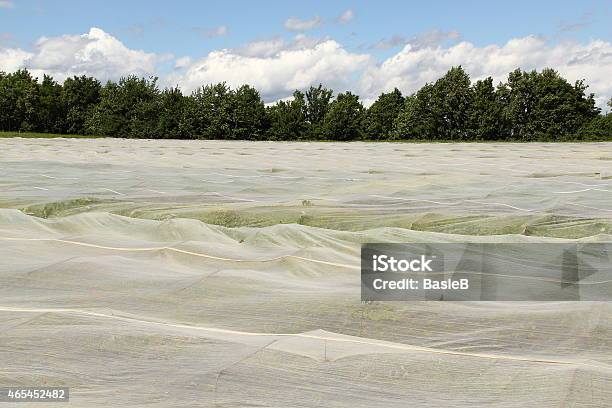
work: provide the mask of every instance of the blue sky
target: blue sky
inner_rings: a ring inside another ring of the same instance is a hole
[[[314,81],[330,81],[338,87],[357,90],[368,98],[395,85],[407,92],[440,74],[450,64],[462,63],[461,58],[474,59],[473,76],[493,75],[495,79],[511,66],[539,70],[544,65],[559,64],[571,79],[581,73],[575,69],[575,61],[587,54],[591,65],[582,67],[586,75],[594,75],[595,90],[607,97],[612,87],[595,67],[610,67],[609,48],[611,38],[612,2],[608,1],[443,1],[334,1],[268,1],[264,2],[242,1],[207,2],[201,1],[48,1],[0,0],[0,69],[9,70],[25,66],[38,73],[49,72],[61,79],[72,74],[84,73],[108,79],[133,71],[137,74],[154,74],[161,77],[163,83],[180,84],[193,89],[199,81],[218,80],[217,71],[227,70],[230,83],[249,81],[251,72],[260,76],[266,75],[256,59],[266,58],[272,66],[301,73],[291,76],[279,75],[288,83],[300,87]],[[274,78],[261,81],[264,96],[273,99],[289,95],[289,85],[270,84]],[[321,70],[320,76],[301,80],[310,70],[308,64],[316,64],[327,59],[333,64],[346,65],[344,69]],[[294,64],[315,48],[317,57],[301,66]],[[78,35],[97,45],[79,46],[73,45]],[[491,46],[501,47],[493,54],[498,60],[486,59]],[[571,54],[564,60],[558,59],[564,48]],[[95,65],[90,57],[82,59],[83,52],[95,54]],[[455,47],[459,43],[467,43],[476,50]],[[254,42],[265,49],[262,53],[255,50]],[[289,50],[295,54],[281,56],[277,53]],[[124,67],[117,63],[121,58],[127,59]],[[477,63],[494,72],[477,69]],[[62,49],[71,55],[57,55]],[[92,26],[102,31],[91,33]],[[516,46],[509,42],[522,39]],[[538,52],[546,55],[538,60]],[[74,46],[62,45],[65,40]],[[378,80],[386,74],[387,81]]]
[[[29,1],[13,0],[14,7],[0,11],[0,32],[11,34],[14,44],[27,48],[41,36],[83,33],[94,25],[120,38],[129,47],[154,52],[182,55],[202,56],[214,49],[235,47],[253,40],[279,36],[290,37],[293,33],[283,28],[283,23],[291,16],[306,20],[319,16],[324,22],[308,32],[312,35],[333,37],[349,48],[357,49],[394,36],[410,37],[434,30],[459,32],[462,38],[478,45],[507,42],[511,38],[533,35],[586,41],[593,38],[610,39],[612,35],[612,1],[523,1],[502,2],[482,1],[378,1],[374,2],[360,1],[268,1],[264,2],[242,1],[125,1]],[[333,20],[346,10],[353,10],[354,18],[346,24],[338,24]],[[227,27],[227,34],[212,39],[203,32],[221,26]]]

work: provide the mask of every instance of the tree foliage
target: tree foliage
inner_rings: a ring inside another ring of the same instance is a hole
[[[359,100],[359,97],[349,92],[339,94],[335,100],[329,106],[329,108],[324,118],[323,127],[323,134],[325,139],[342,141],[355,140],[362,138],[363,134],[363,121],[365,116],[365,112],[363,107]]]
[[[328,111],[331,99],[333,95],[333,91],[322,86],[320,83],[317,87],[312,87],[305,93],[306,101],[306,122],[308,126],[308,137],[314,139],[322,137],[323,131],[323,122]]]
[[[40,80],[24,69],[9,73],[0,72],[0,130],[79,134],[92,134],[116,137],[207,139],[290,140],[441,140],[445,141],[540,140],[612,140],[612,114],[602,115],[583,80],[571,84],[552,69],[545,69],[540,72],[516,70],[510,73],[506,81],[494,86],[492,77],[472,82],[466,72],[459,66],[451,68],[443,77],[406,97],[397,89],[382,94],[368,109],[364,108],[357,95],[346,91],[333,98],[333,91],[320,84],[304,91],[296,90],[291,99],[279,101],[266,107],[258,91],[247,84],[233,89],[225,83],[203,85],[186,97],[178,87],[160,90],[156,78],[125,77],[116,82],[108,81],[104,86],[95,78],[83,76],[68,77],[62,85],[46,74]]]
[[[267,108],[267,114],[270,126],[268,133],[268,137],[273,140],[294,140],[303,139],[307,133],[308,128],[306,120],[307,114],[307,107],[304,93],[300,91],[293,92],[293,99],[289,101],[280,101],[274,105]]]
[[[426,84],[414,94],[406,98],[404,106],[394,121],[393,128],[393,132],[395,137],[402,140],[419,139],[423,140],[426,139],[435,140],[439,138],[437,132],[439,127],[437,110],[440,108],[436,105],[434,89],[434,85],[430,84]]]
[[[158,136],[157,125],[160,109],[160,92],[157,86],[157,78],[138,78],[134,76],[130,76],[120,79],[118,83],[109,82],[102,88],[100,102],[95,107],[86,121],[85,128],[87,133],[133,138],[140,137],[147,137],[154,138]]]
[[[231,101],[230,88],[224,83],[219,83],[214,85],[208,85],[198,88],[192,93],[186,109],[185,122],[183,127],[187,133],[198,139],[228,139],[230,134],[230,123]]]
[[[365,135],[369,138],[378,140],[387,138],[392,131],[393,123],[404,105],[404,98],[399,90],[396,87],[392,92],[386,93],[382,93],[376,101],[367,109],[367,113],[364,122],[364,129]]]
[[[468,138],[470,127],[470,110],[472,106],[473,92],[471,85],[470,79],[466,72],[460,66],[451,68],[445,75],[434,83],[433,90],[433,98],[434,106],[433,114],[435,118],[436,128],[436,133],[439,138],[445,140],[464,140]]]
[[[39,102],[39,87],[36,78],[33,78],[27,70],[19,70],[15,72],[7,74],[2,73],[0,85],[0,128],[3,130],[14,130],[35,131],[40,130],[37,121],[37,109]]]
[[[159,105],[159,113],[156,133],[158,137],[179,139],[185,137],[186,135],[183,131],[182,124],[185,113],[186,103],[187,100],[178,87],[164,89],[161,93]]]
[[[585,140],[612,140],[612,113],[608,113],[607,115],[599,115],[583,125],[570,139]]]
[[[504,110],[505,119],[510,125],[510,133],[508,137],[518,140],[553,140],[575,132],[584,124],[596,117],[599,113],[593,95],[585,95],[586,87],[582,81],[577,81],[573,86],[552,69],[545,69],[540,73],[535,71],[527,72],[517,69],[509,75],[508,82],[500,87],[500,91],[504,96],[505,105]]]
[[[96,105],[100,102],[101,84],[97,79],[91,77],[81,76],[76,76],[65,79],[62,89],[62,103],[65,109],[66,114],[64,127],[66,132],[72,134],[85,134],[85,122],[91,115]]]
[[[472,107],[473,91],[470,85],[470,78],[461,67],[453,67],[441,78],[432,84],[427,84],[412,97],[407,99],[404,108],[398,116],[395,125],[395,129],[397,136],[403,139],[408,138],[414,138],[436,140],[466,140],[470,133],[470,111]]]
[[[500,99],[500,95],[495,91],[492,78],[489,77],[483,80],[476,81],[472,88],[472,98],[471,105],[469,109],[469,124],[468,128],[469,133],[468,137],[471,136],[475,139],[484,141],[495,140],[508,135],[507,123],[504,119],[503,111],[504,105]]]
[[[257,90],[249,85],[244,85],[236,89],[232,94],[232,103],[230,104],[231,116],[231,127],[230,132],[232,139],[249,139],[260,140],[264,138],[264,132],[267,127],[266,120],[267,122],[265,106]]]

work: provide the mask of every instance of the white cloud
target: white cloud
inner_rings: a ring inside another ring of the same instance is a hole
[[[290,17],[284,22],[284,26],[287,30],[292,31],[299,31],[297,32],[306,31],[317,27],[322,24],[322,20],[320,16],[316,16],[311,19],[307,20],[302,20],[296,17]]]
[[[195,62],[183,73],[169,79],[173,83],[178,83],[184,91],[189,92],[204,84],[226,81],[230,85],[235,87],[247,83],[256,87],[266,101],[275,100],[289,95],[296,89],[302,89],[320,82],[337,90],[346,89],[354,82],[354,77],[371,61],[368,55],[350,53],[334,40],[325,40],[314,45],[285,49],[268,56],[255,56],[241,55],[231,50],[212,51],[205,57]],[[304,42],[303,37],[298,38]]]
[[[40,76],[44,73],[50,74],[60,81],[72,75],[91,75],[103,81],[131,74],[146,76],[155,74],[157,64],[165,58],[152,53],[127,48],[121,41],[100,29],[93,27],[88,33],[81,35],[65,35],[57,37],[41,37],[35,44],[33,52],[27,52],[20,49],[0,49],[0,68],[9,71],[24,67],[30,69],[34,75]]]
[[[271,57],[283,50],[286,49],[287,45],[284,39],[280,37],[276,37],[268,39],[253,41],[246,44],[234,50],[237,54],[249,57],[259,57],[266,58]]]
[[[508,73],[517,68],[528,70],[550,67],[556,69],[571,82],[584,78],[589,86],[588,92],[595,92],[600,108],[612,97],[612,42],[595,39],[588,42],[560,42],[552,43],[541,37],[531,36],[513,39],[504,44],[479,46],[465,41],[447,46],[444,40],[457,38],[453,33],[433,32],[414,37],[396,54],[377,64],[371,55],[348,50],[332,38],[314,38],[300,33],[288,41],[279,37],[248,43],[235,49],[215,50],[199,60],[186,55],[173,61],[175,70],[161,76],[161,84],[179,84],[186,94],[204,84],[226,81],[233,87],[248,83],[259,89],[266,102],[287,97],[296,89],[302,89],[321,83],[339,92],[350,90],[359,94],[366,104],[372,103],[380,93],[389,91],[396,87],[406,94],[412,93],[428,82],[432,82],[440,77],[452,66],[462,65],[474,81],[490,75],[497,82],[506,80]],[[46,73],[61,81],[72,75],[91,75],[103,81],[131,74],[145,76],[158,74],[167,57],[128,48],[118,39],[98,28],[91,28],[87,34],[40,38],[30,50],[0,46],[0,71],[11,72],[24,67],[30,69],[36,77]]]
[[[33,55],[28,52],[18,48],[0,48],[0,71],[8,72],[12,72],[24,67],[24,62]]]
[[[348,23],[354,19],[354,13],[351,9],[347,9],[336,18],[337,22],[344,24]]]
[[[557,25],[560,32],[571,32],[580,31],[592,25],[596,20],[596,14],[594,11],[590,11],[583,14],[578,18],[573,20],[566,20],[562,21]]]
[[[383,39],[372,45],[370,48],[379,49],[386,49],[410,44],[413,49],[422,48],[424,47],[438,45],[446,41],[455,41],[461,39],[461,34],[456,31],[447,31],[434,30],[416,35],[412,37],[407,37],[400,35],[395,35],[389,38]]]
[[[213,38],[220,37],[224,36],[228,34],[228,29],[225,25],[221,25],[216,27],[211,28],[201,27],[194,27],[193,30],[194,31],[199,33],[202,34],[208,38]]]
[[[510,40],[504,45],[491,45],[480,47],[465,41],[449,47],[429,46],[419,48],[409,44],[396,54],[376,66],[369,66],[362,76],[359,87],[363,97],[371,101],[382,91],[388,91],[396,87],[408,94],[415,91],[427,82],[434,81],[445,73],[450,67],[460,65],[471,75],[472,81],[492,75],[496,82],[506,80],[508,73],[517,68],[528,70],[551,67],[559,71],[561,75],[572,81],[584,78],[590,86],[588,91],[596,94],[599,106],[604,106],[606,101],[612,94],[612,82],[609,77],[612,70],[612,43],[595,39],[585,44],[570,42],[550,44],[544,39],[536,36],[529,36]]]
[[[227,27],[223,25],[215,28],[211,31],[211,34],[215,36],[223,36],[227,35],[228,31]]]
[[[0,0],[0,8],[13,8],[14,6],[14,2],[9,0]]]
[[[190,65],[192,60],[189,56],[184,56],[186,57],[183,57],[176,59],[174,66],[175,69],[179,69],[184,68]]]
[[[311,37],[301,33],[296,35],[291,41],[286,41],[280,37],[274,37],[269,39],[254,41],[232,50],[232,52],[243,56],[267,58],[275,56],[281,51],[313,48],[317,45],[331,39],[327,37],[321,38]]]

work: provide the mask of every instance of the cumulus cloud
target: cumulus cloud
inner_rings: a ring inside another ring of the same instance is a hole
[[[289,40],[278,37],[251,42],[234,49],[215,50],[202,58],[186,56],[173,60],[174,70],[162,75],[161,84],[179,85],[186,94],[205,84],[225,81],[233,87],[247,83],[257,87],[267,102],[287,97],[296,89],[302,89],[321,83],[339,92],[350,90],[359,94],[366,105],[372,103],[381,92],[388,92],[397,86],[405,95],[414,92],[426,83],[435,81],[453,66],[462,65],[474,81],[491,75],[496,82],[505,81],[508,73],[517,68],[528,70],[553,67],[570,81],[585,79],[590,91],[596,94],[598,105],[603,108],[612,95],[612,43],[604,40],[592,40],[588,42],[551,42],[541,37],[533,36],[511,39],[507,43],[478,46],[466,41],[450,44],[446,41],[456,39],[458,34],[451,32],[433,32],[427,35],[413,37],[394,55],[378,63],[369,54],[352,51],[330,38],[316,38],[300,34]],[[87,34],[40,38],[29,50],[0,46],[0,71],[11,72],[24,67],[40,78],[45,72],[60,81],[72,75],[91,75],[103,81],[131,74],[146,76],[158,74],[168,57],[129,48],[116,38],[100,29],[92,27]]]
[[[300,33],[288,42],[281,37],[275,37],[268,39],[253,41],[232,50],[232,52],[243,56],[268,58],[278,54],[279,52],[289,50],[297,50],[301,49],[312,48],[321,43],[330,39],[329,37],[321,38],[311,37]]]
[[[558,23],[558,28],[560,32],[573,32],[580,31],[592,25],[595,21],[595,12],[588,12],[581,15],[578,19],[574,20],[565,20]]]
[[[309,30],[317,27],[321,25],[323,21],[321,17],[316,16],[311,19],[303,20],[296,17],[290,17],[284,22],[284,26],[287,30],[300,32]]]
[[[179,69],[184,68],[190,65],[192,60],[189,56],[186,56],[176,59],[174,66],[175,69]]]
[[[0,8],[13,8],[14,6],[14,2],[9,0],[0,0]]]
[[[354,18],[354,13],[351,9],[347,9],[339,15],[336,19],[337,22],[342,24],[346,24],[353,20]]]
[[[589,91],[596,94],[599,106],[604,106],[606,101],[612,94],[612,83],[610,76],[612,65],[612,43],[599,40],[591,41],[585,44],[570,42],[550,44],[543,38],[535,36],[511,39],[505,45],[491,45],[480,47],[465,41],[449,47],[436,46],[416,47],[411,44],[406,45],[401,51],[376,66],[369,66],[365,71],[360,82],[360,89],[365,98],[372,100],[379,92],[391,90],[396,87],[406,93],[412,93],[426,83],[434,81],[445,73],[450,67],[460,65],[470,74],[474,81],[491,75],[496,82],[506,80],[508,72],[520,67],[525,70],[540,69],[547,67],[555,68],[570,81],[585,79],[590,86]]]
[[[20,68],[28,68],[37,76],[47,73],[62,81],[67,77],[74,75],[90,75],[103,80],[112,79],[131,74],[146,76],[155,74],[157,65],[164,57],[138,50],[129,49],[118,39],[98,28],[91,28],[88,33],[81,35],[66,35],[55,37],[41,37],[35,44],[33,51],[29,52],[19,49],[0,48],[0,69],[7,71],[13,71]]]
[[[266,101],[279,99],[291,94],[296,89],[302,89],[321,82],[337,90],[350,88],[355,76],[371,62],[368,55],[350,53],[334,40],[325,40],[312,46],[305,45],[283,50],[264,56],[252,56],[241,54],[231,50],[213,51],[203,58],[194,62],[186,71],[170,79],[172,83],[177,83],[186,91],[190,91],[204,84],[226,81],[230,86],[239,86],[246,83],[253,85],[259,90]]]
[[[207,37],[208,38],[213,38],[220,37],[224,36],[228,34],[228,30],[226,26],[224,25],[223,25],[215,27],[211,28],[201,27],[195,27],[194,26],[193,31],[197,32]]]
[[[401,35],[395,35],[389,38],[385,38],[372,45],[370,48],[375,49],[387,49],[410,44],[413,49],[421,48],[434,45],[437,45],[450,40],[455,41],[461,39],[461,34],[456,31],[447,31],[434,30],[410,37],[408,37]]]
[[[257,57],[268,58],[287,48],[287,45],[284,39],[280,37],[272,37],[274,38],[253,41],[235,49],[234,52],[240,55],[250,57]]]
[[[25,61],[33,55],[28,52],[18,48],[0,48],[0,71],[8,72],[12,72],[24,67]]]

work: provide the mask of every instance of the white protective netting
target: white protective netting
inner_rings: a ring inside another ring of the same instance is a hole
[[[0,385],[69,385],[72,406],[218,406],[331,407],[482,406],[603,407],[612,401],[612,304],[601,302],[418,302],[360,303],[359,247],[364,242],[523,242],[612,241],[612,144],[374,144],[202,142],[113,140],[42,140],[6,139],[0,157]]]

